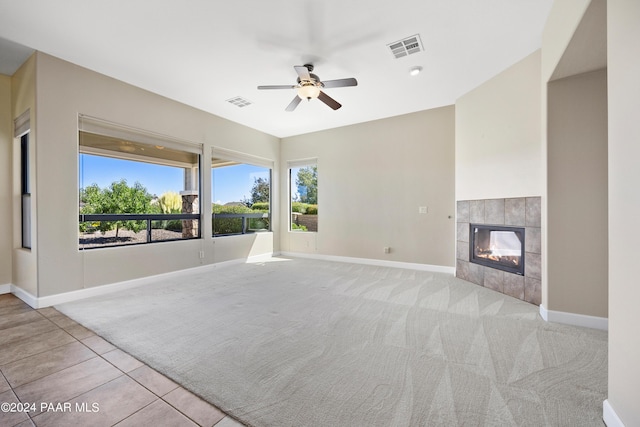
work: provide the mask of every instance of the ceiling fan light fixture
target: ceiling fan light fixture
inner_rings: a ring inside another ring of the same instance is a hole
[[[309,100],[313,98],[317,98],[320,93],[320,88],[311,82],[306,84],[301,84],[297,89],[297,93],[300,98]]]
[[[355,78],[351,78],[323,81],[316,75],[311,73],[314,65],[306,64],[302,66],[293,66],[298,76],[296,84],[292,86],[288,85],[262,85],[257,87],[258,90],[285,89],[296,89],[296,95],[285,109],[286,112],[293,112],[303,99],[311,100],[312,99],[318,99],[329,107],[334,110],[340,109],[342,105],[334,99],[321,90],[324,88],[331,88],[357,86],[358,82]]]

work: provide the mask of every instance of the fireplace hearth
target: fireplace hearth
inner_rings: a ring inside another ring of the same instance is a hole
[[[480,224],[470,224],[470,229],[469,262],[524,276],[525,232],[525,228]]]

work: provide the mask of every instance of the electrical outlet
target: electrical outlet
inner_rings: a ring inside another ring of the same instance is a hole
[[[417,209],[419,209],[419,214],[427,214],[428,212],[428,207],[424,206],[421,206]]]
[[[203,250],[199,251],[199,257],[200,259],[204,259],[204,257],[205,255]]]
[[[384,247],[383,250],[385,254],[389,254],[391,250],[391,248],[389,247]]]

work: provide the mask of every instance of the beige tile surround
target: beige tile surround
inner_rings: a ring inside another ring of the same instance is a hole
[[[542,257],[541,242],[541,197],[523,197],[515,198],[457,201],[456,218],[456,277],[539,306],[541,302],[541,261]],[[471,223],[507,226],[525,227],[525,272],[523,276],[469,262],[469,227]]]

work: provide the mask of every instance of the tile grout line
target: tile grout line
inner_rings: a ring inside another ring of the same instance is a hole
[[[74,341],[47,349],[43,351],[20,359],[16,359],[15,361],[25,359],[37,355],[42,354],[55,349],[78,342],[91,351],[95,356],[44,376],[32,380],[17,387],[14,388],[0,369],[0,374],[2,374],[14,395],[19,402],[24,403],[15,390],[15,389],[55,374],[78,365],[87,361],[101,356],[76,337],[71,334],[65,329],[37,310],[33,310],[45,319],[51,322],[59,330],[70,336]],[[122,375],[115,378],[77,395],[69,398],[71,400],[76,398],[116,379],[121,377]],[[27,412],[28,417],[34,424],[33,419],[43,414],[43,412],[39,412],[38,414],[32,416],[32,412]],[[39,336],[51,332],[49,331],[33,336]],[[114,366],[117,369],[124,375],[127,375],[122,370]],[[60,313],[60,315],[68,318],[65,314]],[[110,363],[107,359],[101,358],[107,362]]]
[[[58,349],[66,345],[72,344],[72,342],[68,342],[51,347],[39,352],[35,353],[16,359],[10,361],[0,366],[4,366],[15,362],[27,359],[27,358],[39,355],[55,349]],[[62,328],[58,328],[75,340],[80,341],[78,340]],[[41,334],[31,336],[30,338],[36,337],[50,333],[52,331],[48,331]],[[8,344],[14,344],[13,342]],[[23,340],[18,340],[21,341]]]
[[[120,371],[123,375],[117,377],[98,386],[93,389],[86,392],[76,397],[78,397],[91,391],[99,387],[109,383],[123,376],[125,376],[129,378],[142,387],[147,390],[156,397],[153,401],[131,414],[121,420],[118,421],[115,425],[121,422],[139,412],[143,409],[156,402],[160,400],[165,403],[178,412],[193,422],[197,425],[203,427],[207,426],[203,426],[176,407],[166,400],[161,396],[154,392],[134,378],[129,375],[129,373],[141,367],[146,366],[153,370],[154,372],[158,372],[156,370],[148,366],[147,364],[140,361],[113,344],[108,343],[115,347],[112,351],[118,350],[140,362],[144,364],[139,367],[126,372],[112,362],[105,358],[100,354],[98,354],[86,344],[74,337],[75,339],[86,347],[103,360],[108,363],[112,366]],[[165,396],[174,390],[181,387],[181,386],[176,383],[176,388],[172,390],[164,395]],[[91,330],[96,336],[101,337],[92,330]],[[203,401],[212,406],[210,403],[203,400]],[[167,377],[159,373],[159,374],[166,378]],[[108,351],[103,354],[110,353]],[[224,416],[227,416],[226,412]],[[65,314],[64,316],[68,318]]]
[[[37,309],[31,309],[38,313],[42,318],[36,321],[47,320],[55,326],[54,331],[62,331],[73,339],[71,342],[54,346],[33,354],[13,360],[4,365],[22,360],[48,352],[62,347],[68,345],[79,343],[92,352],[94,356],[87,359],[51,373],[42,377],[36,378],[17,387],[13,387],[0,368],[0,373],[7,383],[10,388],[6,391],[11,391],[18,402],[23,403],[21,398],[17,394],[15,389],[71,368],[97,357],[101,359],[122,373],[114,378],[81,393],[68,398],[68,400],[76,399],[101,387],[125,376],[132,380],[156,397],[154,400],[148,404],[114,424],[118,424],[152,404],[158,401],[162,401],[170,407],[197,425],[202,426],[201,424],[165,399],[165,397],[176,389],[181,388],[206,404],[221,412],[224,416],[213,425],[216,425],[223,421],[226,416],[236,421],[234,417],[232,417],[221,409],[195,394],[143,362],[138,360],[115,345],[106,340],[105,341],[115,348],[109,351],[118,350],[140,362],[142,366],[126,372],[107,359],[102,356],[110,351],[100,354],[81,340],[96,336],[104,340],[104,338],[70,318],[56,309],[52,308],[56,312],[49,315],[47,315]],[[128,373],[145,366],[168,380],[175,383],[176,387],[168,392],[161,396],[154,392]],[[73,326],[79,325],[91,332],[91,335],[81,339],[72,334],[64,327],[55,322],[52,318],[59,317],[70,320],[75,323]],[[51,333],[53,331],[47,331],[11,342],[10,344],[14,344],[23,340]],[[35,425],[34,419],[45,413],[40,411],[36,414],[27,412],[28,419]],[[27,325],[32,322],[28,322],[24,324]]]

